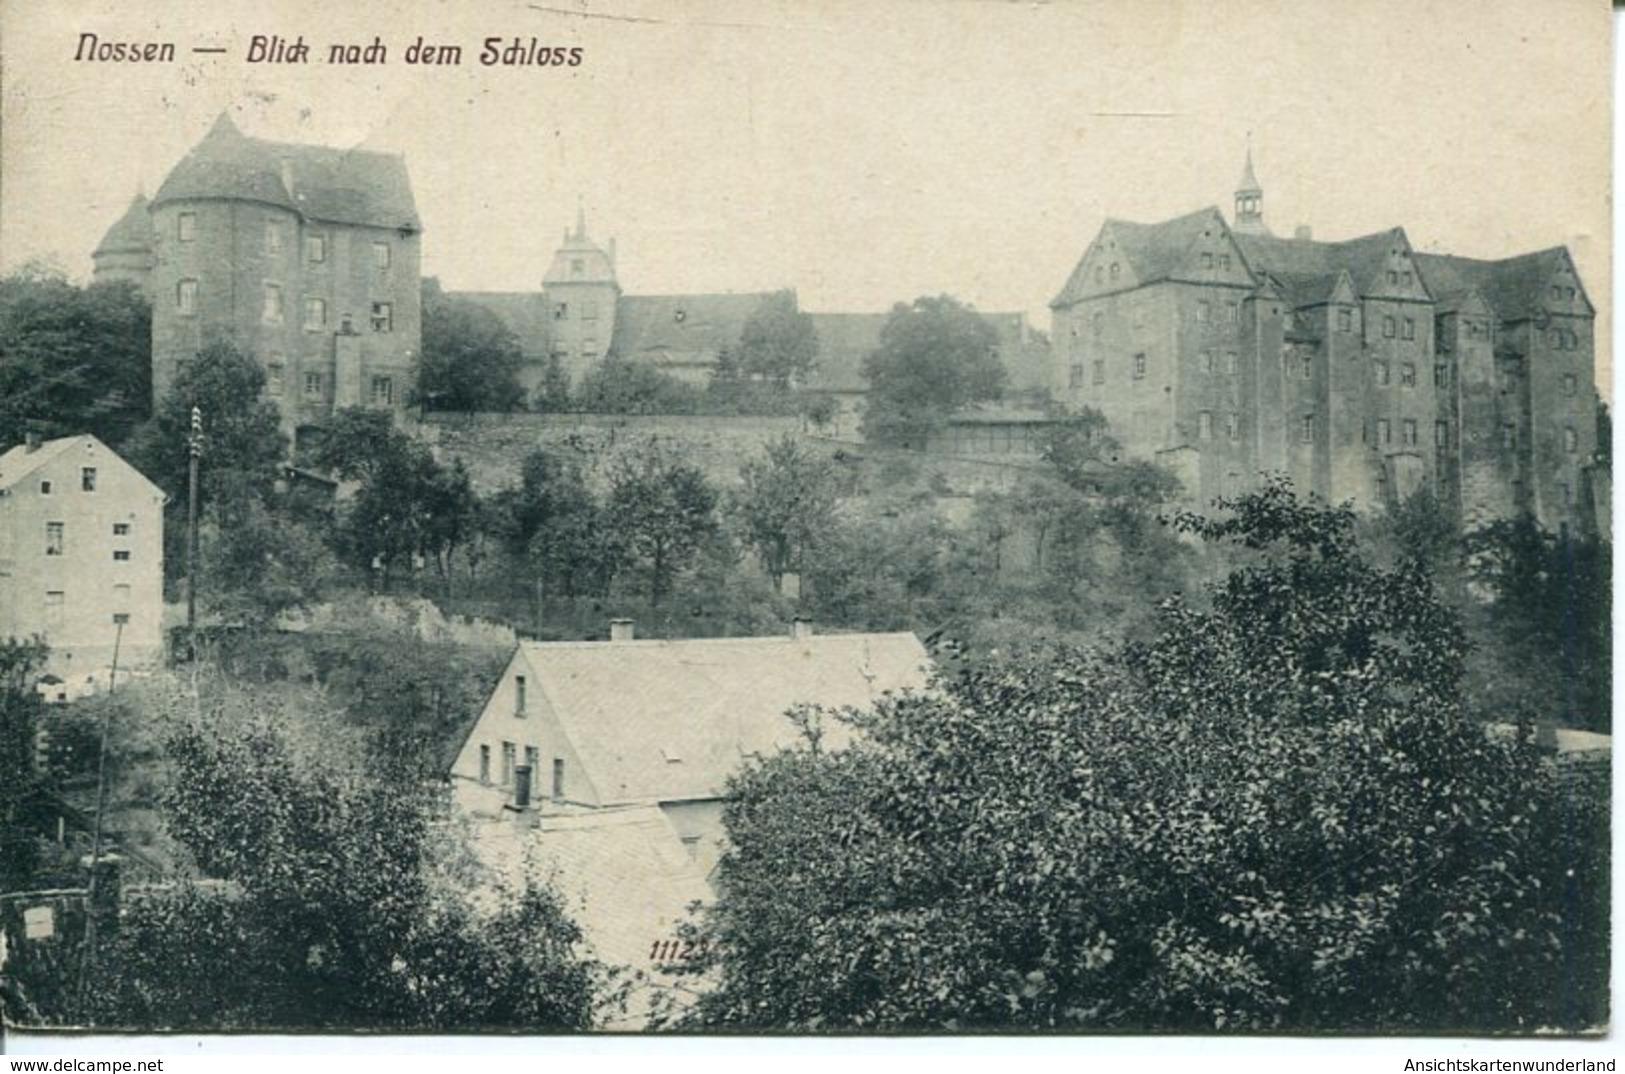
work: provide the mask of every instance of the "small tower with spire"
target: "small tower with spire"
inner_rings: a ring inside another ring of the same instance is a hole
[[[1255,175],[1249,139],[1242,177],[1235,193],[1233,229],[1240,233],[1269,235],[1270,231],[1263,220],[1262,207],[1263,191]]]
[[[620,289],[616,276],[613,239],[605,250],[588,237],[584,208],[579,201],[574,229],[566,232],[543,279],[543,298],[549,331],[551,355],[556,356],[573,383],[578,381],[588,368],[603,358],[611,346]]]

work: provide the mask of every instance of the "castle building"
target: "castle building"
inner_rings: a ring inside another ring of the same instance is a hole
[[[296,435],[342,406],[375,406],[403,414],[415,386],[421,337],[420,224],[404,162],[399,156],[368,151],[273,142],[247,137],[223,113],[202,141],[173,168],[148,205],[138,199],[108,233],[94,254],[95,279],[131,279],[153,297],[153,391],[160,398],[173,381],[178,366],[208,345],[227,343],[255,356],[266,370],[266,393],[281,409],[285,426]]]
[[[1288,240],[1271,234],[1249,152],[1231,223],[1212,207],[1152,225],[1107,219],[1053,302],[1052,392],[1060,402],[1100,410],[1127,452],[1168,464],[1197,503],[1247,490],[1268,473],[1284,473],[1300,489],[1366,506],[1393,504],[1424,488],[1456,511],[1468,526],[1529,512],[1550,529],[1594,521],[1587,508],[1605,475],[1592,465],[1597,446],[1592,307],[1566,247],[1490,261],[1414,251],[1403,227],[1337,242],[1315,241],[1305,228]]]

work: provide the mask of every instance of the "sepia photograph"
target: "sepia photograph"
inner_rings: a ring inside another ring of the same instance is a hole
[[[113,1033],[158,1041],[241,1035],[1107,1037],[1548,1039],[1590,1049],[1611,1039],[1612,8],[1595,0],[1401,2],[850,0],[368,0],[354,2],[0,4],[0,1042],[64,1055]]]

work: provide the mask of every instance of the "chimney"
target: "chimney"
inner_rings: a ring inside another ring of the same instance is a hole
[[[634,639],[634,621],[626,618],[615,618],[610,621],[610,642],[626,642]]]
[[[291,159],[282,156],[279,160],[279,173],[281,181],[287,193],[291,196],[296,196],[294,174]]]
[[[812,622],[808,617],[797,616],[792,619],[791,632],[791,640],[804,640],[812,637],[814,632]]]
[[[1294,230],[1294,237],[1296,240],[1307,241],[1312,238],[1312,226],[1305,224],[1299,224]]]
[[[26,449],[26,453],[32,453],[38,450],[41,445],[41,435],[36,431],[28,431],[25,436]]]
[[[519,765],[514,768],[515,778],[515,785],[514,808],[521,810],[530,808],[531,802],[532,772],[529,765]]]
[[[616,239],[612,236],[608,239],[607,246],[607,254],[611,269],[614,269],[616,261]]]

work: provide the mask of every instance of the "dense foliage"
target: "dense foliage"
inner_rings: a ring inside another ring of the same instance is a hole
[[[1373,567],[1355,546],[1350,513],[1299,502],[1278,485],[1232,504],[1224,520],[1183,519],[1192,535],[1234,546],[1243,562],[1200,605],[1167,601],[1156,637],[1103,658],[1073,652],[1043,664],[963,668],[928,695],[898,698],[857,719],[867,740],[843,753],[804,748],[757,765],[738,778],[725,818],[733,846],[717,869],[719,899],[700,927],[719,984],[688,1015],[693,1026],[807,1029],[1501,1030],[1597,1024],[1606,1017],[1606,888],[1599,812],[1579,824],[1527,738],[1493,738],[1461,714],[1462,633],[1419,569]]]
[[[34,684],[48,654],[42,639],[0,638],[0,890],[19,889],[35,867],[37,856],[33,836],[23,821],[26,799],[39,782],[34,759],[35,737],[42,705]]]
[[[789,436],[767,447],[764,457],[748,460],[741,469],[742,487],[732,504],[748,543],[755,553],[778,589],[786,573],[805,570],[808,552],[827,533],[843,490],[843,476],[828,458]]]
[[[718,496],[701,471],[652,441],[615,459],[604,511],[607,527],[604,538],[618,550],[618,559],[624,568],[644,578],[649,601],[657,604],[670,593],[675,580],[720,533],[716,515]]]
[[[520,341],[496,313],[474,301],[446,296],[435,279],[424,280],[422,314],[422,359],[417,392],[426,409],[465,412],[507,412],[522,408],[527,400],[518,375],[524,361]]]
[[[972,403],[996,399],[1004,388],[1005,372],[997,354],[997,335],[991,325],[972,309],[947,296],[917,298],[912,304],[895,306],[882,332],[880,348],[865,359],[863,368],[870,385],[863,422],[865,438],[893,446],[924,448],[932,431],[956,411]]]
[[[103,283],[77,288],[56,272],[29,267],[0,280],[0,451],[23,440],[29,431],[47,438],[88,432],[117,447],[148,414],[151,390],[151,304],[129,283]]]

